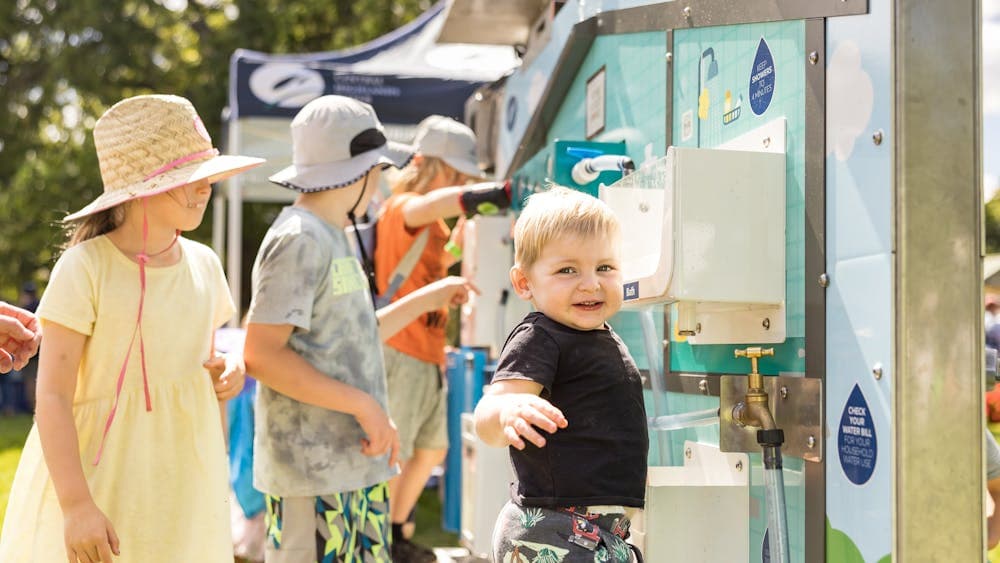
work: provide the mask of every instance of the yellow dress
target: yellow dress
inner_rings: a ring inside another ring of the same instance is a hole
[[[103,235],[68,249],[56,264],[38,311],[44,325],[55,322],[88,336],[78,372],[73,411],[85,476],[98,507],[108,516],[120,539],[121,556],[114,559],[116,563],[209,563],[233,561],[229,513],[227,464],[218,403],[203,361],[209,358],[213,330],[232,316],[233,307],[219,259],[206,246],[180,238],[183,260],[172,266],[146,269],[147,289],[142,324],[152,411],[146,411],[138,337],[133,347],[118,406],[99,464],[94,464],[138,310],[140,288],[138,267]],[[32,428],[26,442],[13,484],[0,541],[0,563],[66,563],[63,518],[42,453],[37,427]]]

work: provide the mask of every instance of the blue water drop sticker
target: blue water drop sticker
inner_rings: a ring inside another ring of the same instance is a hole
[[[757,115],[762,115],[769,106],[774,93],[775,81],[775,70],[773,56],[763,36],[759,42],[749,80],[749,99],[752,111]]]
[[[868,404],[858,385],[856,383],[846,403],[842,416],[838,432],[838,449],[841,466],[848,479],[857,486],[865,483],[871,478],[877,458],[877,438],[872,418]]]

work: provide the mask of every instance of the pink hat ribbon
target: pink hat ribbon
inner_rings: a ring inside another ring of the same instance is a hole
[[[146,212],[146,199],[142,198],[143,208],[143,250],[137,257],[139,271],[141,291],[136,324],[117,380],[114,403],[108,415],[103,432],[99,448],[93,465],[98,465],[102,455],[105,443],[116,413],[132,349],[138,333],[146,412],[152,411],[145,358],[144,343],[141,322],[143,313],[146,288],[145,266],[149,259],[169,251],[177,243],[180,231],[176,231],[173,240],[165,249],[151,256],[146,253],[146,246],[148,235],[148,222]],[[186,160],[197,157],[193,155]],[[154,176],[161,172],[155,172]]]
[[[170,162],[146,176],[143,180],[148,180],[158,175],[178,167],[193,160],[209,156],[218,156],[219,152],[216,148],[211,148],[188,155],[174,160]]]

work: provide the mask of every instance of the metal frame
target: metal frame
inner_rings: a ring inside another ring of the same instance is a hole
[[[984,553],[984,526],[969,525],[984,520],[983,417],[982,217],[981,124],[981,6],[979,0],[897,0],[893,6],[893,186],[895,255],[893,413],[893,559],[897,561],[981,561]]]
[[[826,199],[825,149],[826,37],[824,19],[808,19],[805,24],[805,163],[804,195],[805,231],[804,249],[806,378],[820,379],[820,418],[825,428],[826,371],[826,283],[822,281],[826,275]],[[826,554],[826,463],[804,463],[805,481],[805,510],[804,539],[805,561],[825,561]]]

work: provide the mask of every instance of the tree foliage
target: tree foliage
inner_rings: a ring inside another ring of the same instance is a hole
[[[197,109],[214,139],[221,140],[221,117],[227,94],[229,59],[236,48],[282,53],[343,49],[371,40],[413,19],[431,5],[431,0],[294,0],[12,0],[0,15],[0,259],[0,298],[12,299],[19,284],[28,279],[43,283],[63,238],[59,220],[68,212],[82,207],[103,190],[90,130],[103,111],[121,98],[145,93],[172,93],[188,97]],[[210,213],[194,238],[205,240],[210,229]]]

